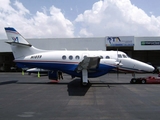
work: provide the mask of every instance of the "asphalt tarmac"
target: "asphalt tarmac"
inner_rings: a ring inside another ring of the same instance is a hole
[[[80,79],[76,78],[73,81],[70,76],[64,74],[64,79],[58,83],[48,80],[47,76],[43,75],[39,78],[35,74],[29,75],[21,75],[21,73],[0,73],[0,120],[50,120],[160,120],[160,84],[130,84],[131,74],[119,74],[118,79],[116,74],[111,73],[104,76],[98,78],[90,79],[90,85],[86,87],[82,87],[80,84]],[[138,74],[137,77],[143,76],[151,76],[149,75],[158,76],[154,74]]]

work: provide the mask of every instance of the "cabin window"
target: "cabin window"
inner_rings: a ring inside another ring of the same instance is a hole
[[[110,57],[108,56],[105,57],[106,59],[110,59]]]
[[[118,54],[118,58],[122,58],[122,55],[120,54]]]
[[[81,58],[77,55],[78,56],[75,56],[76,61],[77,60]]]
[[[63,54],[62,59],[65,60],[66,58],[65,54],[64,56]]]
[[[83,57],[86,58],[88,56],[86,55]]]
[[[73,58],[72,54],[71,56],[70,54],[69,59],[72,60]]]
[[[100,56],[101,59],[103,59],[103,56]]]

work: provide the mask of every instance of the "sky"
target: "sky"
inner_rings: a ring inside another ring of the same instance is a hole
[[[88,37],[94,37],[117,36],[160,36],[160,1],[158,0],[46,0],[0,0],[0,39],[5,39],[7,38],[3,27],[13,27],[26,38],[59,38]]]

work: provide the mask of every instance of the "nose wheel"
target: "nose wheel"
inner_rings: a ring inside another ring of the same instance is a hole
[[[90,85],[90,81],[88,79],[87,82],[83,82],[82,77],[81,80],[81,84],[80,82],[81,86],[86,87]]]

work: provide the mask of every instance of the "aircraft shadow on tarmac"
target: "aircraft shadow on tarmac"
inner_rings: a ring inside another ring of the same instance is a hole
[[[82,86],[81,81],[80,79],[75,79],[69,83],[68,84],[67,88],[68,86],[68,92],[69,96],[84,96],[87,92],[91,86],[91,84],[90,84],[86,86]]]
[[[4,85],[16,83],[19,81],[17,80],[10,80],[12,81],[8,81],[0,82],[0,85]]]
[[[88,83],[90,84],[86,86],[82,86],[81,81],[80,79],[75,79],[70,82],[66,82],[60,81],[59,83],[55,82],[46,82],[30,81],[24,82],[26,81],[22,82],[17,80],[13,80],[9,81],[0,82],[0,85],[15,84],[39,84],[54,85],[65,85],[63,84],[67,85],[68,89],[67,89],[69,97],[70,96],[85,96],[85,95],[91,86],[92,87],[109,87],[107,88],[115,87],[115,85],[132,85],[129,83],[108,83],[98,82],[94,82]]]

